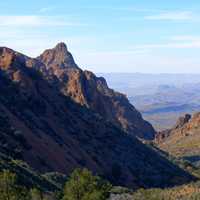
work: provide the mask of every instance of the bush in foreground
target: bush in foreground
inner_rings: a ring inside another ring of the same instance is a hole
[[[29,191],[22,187],[17,185],[17,179],[16,175],[12,173],[7,170],[4,170],[4,171],[0,173],[0,200],[30,200],[28,192]]]
[[[111,185],[107,182],[103,181],[100,177],[97,176],[93,176],[91,172],[86,169],[76,169],[71,175],[68,181],[65,186],[64,191],[64,195],[63,200],[105,200],[109,197],[109,193],[111,188]]]

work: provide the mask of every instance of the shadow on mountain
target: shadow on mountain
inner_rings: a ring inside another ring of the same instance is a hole
[[[184,184],[196,180],[193,176],[178,167],[141,142],[133,136],[128,134],[93,110],[74,102],[72,99],[64,95],[57,87],[60,83],[58,78],[53,76],[51,81],[44,79],[44,75],[32,68],[26,65],[26,57],[11,50],[6,50],[8,54],[0,58],[0,124],[1,122],[0,131],[0,150],[12,157],[16,159],[21,159],[28,163],[32,168],[42,173],[56,171],[68,175],[76,168],[87,168],[97,174],[109,180],[115,185],[125,186],[135,189],[141,187],[146,188],[159,187],[161,188]],[[50,84],[52,82],[57,84]]]

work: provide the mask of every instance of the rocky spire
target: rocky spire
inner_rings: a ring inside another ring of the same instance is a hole
[[[179,118],[174,128],[175,129],[181,128],[187,123],[188,123],[191,118],[191,115],[189,114],[185,114],[184,116]]]
[[[66,52],[68,52],[67,45],[63,42],[61,42],[57,44],[54,49],[57,51],[62,52],[68,53]]]
[[[78,67],[75,62],[72,55],[71,54],[68,50],[66,44],[62,42],[60,43],[59,43],[52,49],[45,50],[37,59],[39,60],[46,65],[48,69],[52,69],[51,68],[55,70],[57,69],[74,68],[78,68]]]

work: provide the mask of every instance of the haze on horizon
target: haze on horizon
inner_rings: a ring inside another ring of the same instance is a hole
[[[200,44],[200,2],[197,0],[186,1],[174,0],[164,1],[150,0],[143,0],[139,1],[133,0],[111,0],[93,1],[87,0],[67,1],[61,0],[56,2],[52,0],[18,1],[7,0],[0,2],[1,11],[0,18],[0,46],[5,46],[9,47],[33,57],[38,55],[45,49],[54,47],[57,43],[61,41],[65,42],[74,56],[77,63],[82,68],[91,70],[95,72],[119,72],[162,73],[200,73],[200,58],[199,54]]]

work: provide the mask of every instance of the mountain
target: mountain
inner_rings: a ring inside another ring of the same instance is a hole
[[[153,139],[155,132],[152,126],[142,118],[141,114],[130,104],[126,96],[109,88],[104,78],[100,77],[96,77],[92,72],[88,71],[84,71],[79,68],[75,63],[73,58],[67,47],[64,43],[59,43],[55,48],[47,50],[37,58],[40,62],[44,64],[46,68],[49,72],[57,77],[60,81],[59,89],[64,95],[69,96],[76,102],[87,107],[91,109],[95,112],[99,114],[104,118],[110,121],[124,131],[130,134],[135,135],[143,139]]]
[[[113,112],[111,116],[118,113],[122,116],[130,116],[125,113],[126,107],[123,111],[123,106],[127,105],[128,101],[123,95],[116,93],[107,87],[104,79],[98,78],[90,72],[80,70],[75,63],[71,65],[73,60],[63,44],[58,44],[54,49],[48,50],[37,59],[33,59],[5,47],[0,48],[0,140],[0,152],[5,155],[12,158],[25,161],[34,169],[42,173],[57,171],[69,175],[71,171],[78,167],[85,167],[106,178],[116,185],[122,185],[135,188],[140,187],[164,187],[179,184],[193,180],[193,177],[158,154],[152,149],[143,144],[131,134],[126,134],[118,125],[102,115],[94,111],[96,105],[102,106],[102,110],[107,109]],[[93,100],[102,100],[106,104],[105,107],[99,102],[93,102]],[[129,104],[130,112],[135,112],[134,107]],[[45,59],[42,55],[52,55]],[[137,113],[132,115],[142,117]],[[122,109],[116,112],[117,107]],[[54,68],[54,63],[58,66]],[[108,107],[108,103],[113,110]],[[74,92],[70,95],[69,91]],[[63,55],[63,48],[65,52]]]
[[[190,161],[195,164],[199,166],[200,166],[200,113],[197,113],[192,116],[188,114],[187,113],[184,117],[180,117],[178,121],[175,126],[171,129],[163,131],[157,134],[156,139],[157,142],[159,146],[162,150],[166,151],[175,156]]]

